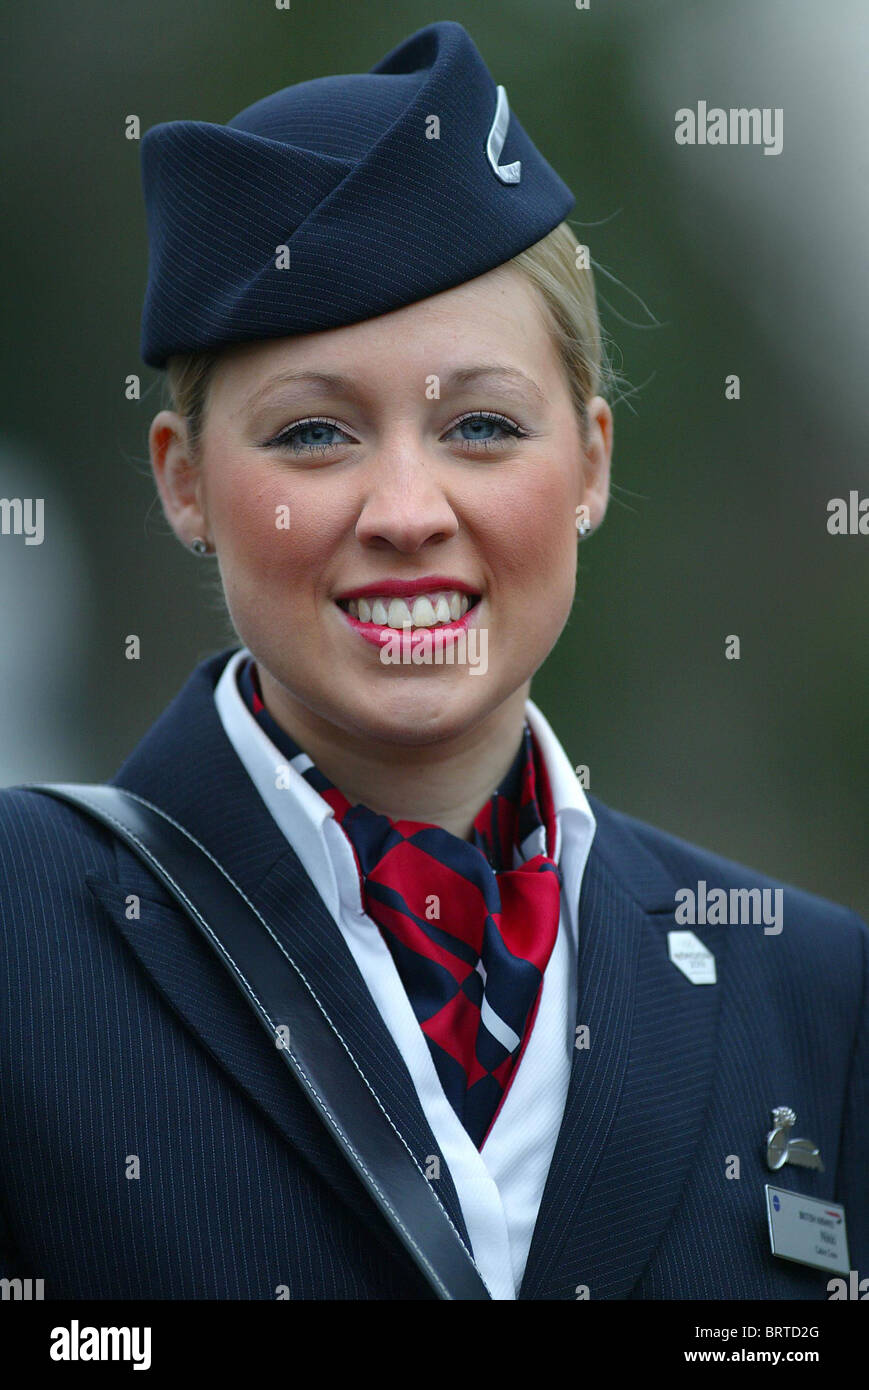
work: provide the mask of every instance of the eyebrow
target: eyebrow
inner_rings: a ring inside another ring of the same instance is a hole
[[[493,364],[469,366],[457,369],[450,373],[443,383],[445,389],[460,388],[482,383],[497,387],[518,387],[528,389],[541,401],[546,403],[547,399],[542,390],[533,379],[519,369],[501,365]],[[290,371],[278,374],[267,381],[245,402],[243,408],[254,409],[266,395],[282,385],[303,385],[307,387],[350,396],[358,395],[358,389],[352,378],[340,374],[317,372]]]
[[[446,388],[473,385],[481,381],[493,385],[528,387],[543,403],[547,401],[545,394],[535,381],[520,369],[497,365],[475,366],[457,369],[447,377],[445,384]]]
[[[354,390],[352,380],[339,374],[289,371],[280,373],[269,379],[250,397],[244,401],[241,409],[252,409],[258,405],[261,400],[275,388],[291,384],[303,384],[311,388],[319,388],[325,391],[342,392],[352,394]]]

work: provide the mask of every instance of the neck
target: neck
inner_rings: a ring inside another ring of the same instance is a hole
[[[524,684],[477,726],[449,739],[426,745],[408,745],[374,740],[330,723],[298,702],[260,666],[257,667],[263,698],[271,715],[311,758],[317,767],[353,804],[360,803],[393,820],[407,820],[436,825],[461,838],[470,839],[474,820],[508,771],[517,753],[524,722],[524,709],[530,682]]]

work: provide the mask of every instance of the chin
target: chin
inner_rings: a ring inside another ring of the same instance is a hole
[[[483,720],[498,704],[492,684],[484,677],[475,678],[462,671],[460,682],[427,681],[412,678],[396,680],[394,690],[374,692],[370,700],[349,701],[343,710],[335,713],[332,721],[372,739],[405,747],[419,747],[457,737]],[[470,688],[475,685],[484,687],[477,690]]]

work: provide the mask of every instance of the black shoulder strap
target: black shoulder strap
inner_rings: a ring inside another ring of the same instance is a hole
[[[157,807],[125,789],[109,785],[32,784],[27,787],[72,804],[114,832],[141,859],[171,893],[224,964],[367,1190],[439,1298],[457,1300],[481,1300],[491,1298],[465,1245],[410,1150],[311,989],[259,913],[213,857],[178,824]]]

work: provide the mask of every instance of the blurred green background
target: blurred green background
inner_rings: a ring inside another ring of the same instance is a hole
[[[633,388],[616,407],[615,495],[603,530],[582,548],[577,603],[566,633],[532,688],[574,762],[590,765],[592,792],[633,815],[869,915],[869,774],[867,606],[869,537],[828,535],[827,500],[869,491],[866,410],[867,37],[863,0],[596,0],[583,12],[570,0],[437,4],[293,0],[289,11],[246,0],[50,3],[6,9],[2,60],[5,318],[0,495],[45,497],[46,543],[1,535],[0,782],[107,778],[204,656],[234,640],[204,566],[174,541],[157,504],[147,461],[147,427],[160,402],[160,374],[142,366],[137,349],[148,253],[137,144],[124,139],[124,118],[225,120],[256,99],[290,83],[334,72],[364,71],[419,26],[447,17],[465,24],[526,129],[578,197],[571,219],[613,280],[597,278],[616,365]],[[711,105],[784,108],[784,152],[772,158],[756,147],[677,147],[674,111],[703,99]],[[124,660],[125,634],[142,636],[142,661]],[[142,401],[125,400],[125,377],[142,373]],[[741,636],[741,661],[724,659],[726,635]],[[727,374],[741,376],[741,401],[724,399]]]

